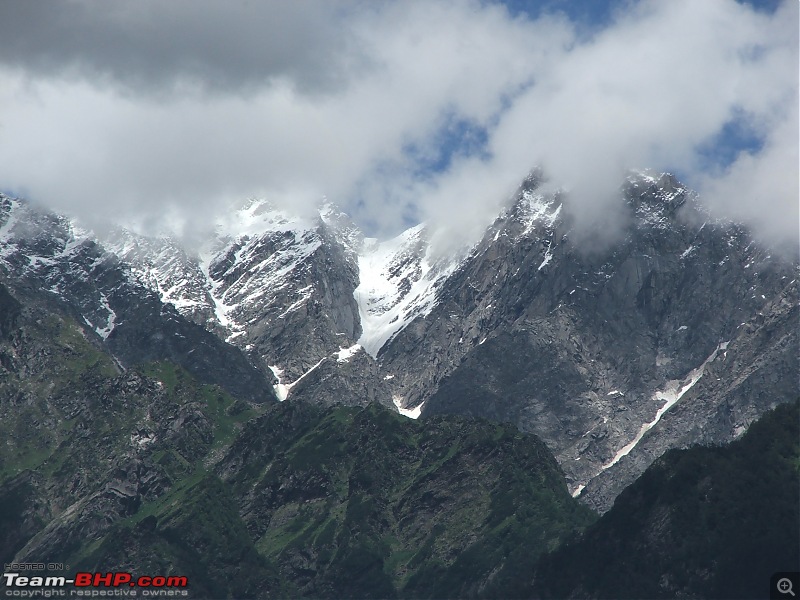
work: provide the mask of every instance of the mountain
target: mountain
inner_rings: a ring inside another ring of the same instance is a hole
[[[724,447],[697,447],[687,450],[671,450],[651,465],[639,479],[619,495],[613,508],[586,531],[585,535],[542,559],[532,585],[525,590],[526,597],[549,598],[754,598],[769,596],[770,577],[776,572],[796,570],[800,560],[800,504],[797,497],[800,486],[800,403],[781,405],[754,424],[742,438]]]
[[[77,328],[81,335],[108,349],[119,369],[160,360],[169,360],[181,366],[204,382],[219,385],[243,399],[259,402],[274,401],[275,397],[261,372],[249,362],[243,354],[203,328],[187,320],[170,304],[163,303],[159,296],[141,284],[126,265],[71,221],[15,199],[0,195],[0,282],[30,303],[56,307],[78,323]]]
[[[622,192],[629,218],[616,243],[590,252],[573,238],[568,201],[536,192],[536,181],[529,182],[510,211],[498,219],[458,273],[442,287],[436,309],[404,330],[382,353],[382,366],[401,374],[402,393],[411,404],[425,401],[422,415],[457,413],[507,420],[540,436],[552,448],[577,494],[586,487],[583,499],[599,510],[608,510],[615,496],[666,449],[701,442],[725,443],[739,436],[756,417],[779,403],[796,399],[798,366],[797,264],[762,247],[744,227],[706,215],[697,197],[670,176],[631,175]]]
[[[104,237],[102,243],[130,266],[138,281],[191,320],[240,348],[270,379],[280,400],[302,389],[305,400],[327,403],[332,398],[363,404],[375,401],[391,406],[391,395],[370,382],[378,379],[372,361],[365,360],[356,341],[361,333],[358,303],[354,293],[358,283],[358,259],[354,248],[360,247],[363,237],[347,217],[326,203],[314,217],[296,217],[264,201],[253,200],[218,224],[199,250],[189,252],[173,239],[140,236],[125,230],[117,230]],[[330,394],[336,387],[353,393]],[[327,385],[314,385],[322,377]]]
[[[193,597],[458,597],[505,590],[516,579],[519,565],[531,566],[535,558],[594,521],[593,513],[570,496],[561,470],[544,443],[509,426],[451,417],[415,422],[375,403],[367,407],[319,407],[307,402],[252,402],[234,397],[219,385],[202,383],[185,369],[166,360],[121,368],[106,342],[49,292],[21,293],[0,285],[0,432],[5,440],[0,458],[0,551],[4,563],[62,563],[64,575],[87,571],[177,574],[188,578]]]
[[[302,403],[285,403],[273,412],[251,422],[215,470],[240,499],[243,518],[258,548],[280,565],[281,573],[296,585],[300,595],[314,597],[465,597],[502,595],[524,565],[531,566],[539,555],[594,520],[591,512],[569,497],[563,476],[551,454],[539,440],[508,427],[482,421],[448,418],[414,422],[375,405],[365,408],[321,409]]]
[[[763,545],[751,544],[764,513],[797,505],[796,484],[774,497],[750,480],[763,471],[792,482],[797,447],[785,444],[793,432],[776,423],[797,417],[784,405],[762,426],[749,426],[777,406],[796,402],[798,374],[798,260],[770,250],[739,224],[710,217],[697,196],[668,174],[631,173],[620,190],[620,213],[605,240],[589,240],[578,227],[568,193],[550,191],[534,171],[476,243],[450,254],[437,247],[435,234],[422,224],[382,242],[365,237],[344,213],[325,202],[312,214],[296,215],[265,200],[252,200],[214,225],[194,246],[120,229],[99,235],[68,219],[21,200],[0,196],[0,475],[0,551],[5,562],[62,562],[75,569],[185,574],[199,597],[515,597],[533,594],[621,595],[625,581],[599,578],[597,587],[576,576],[574,588],[559,588],[558,565],[601,573],[609,563],[635,565],[653,552],[654,562],[638,570],[667,577],[640,582],[642,593],[703,595],[753,549],[784,537],[767,527]],[[730,524],[749,515],[744,538]],[[698,571],[679,576],[680,568],[697,558]],[[599,512],[606,515],[582,537]]]
[[[123,368],[105,343],[73,309],[49,291],[14,290],[2,285],[0,289],[0,306],[3,316],[0,344],[0,432],[4,441],[0,462],[0,501],[2,520],[0,550],[5,565],[18,558],[23,562],[40,562],[35,556],[50,556],[53,562],[66,562],[78,548],[102,538],[115,523],[136,513],[142,505],[166,493],[205,457],[216,455],[230,444],[240,425],[275,403],[234,398],[221,385],[200,383],[187,370],[167,361],[145,363]],[[225,354],[218,357],[224,366]]]
[[[364,236],[346,215],[326,201],[312,214],[296,215],[265,200],[252,200],[213,225],[213,231],[190,250],[171,238],[151,238],[120,229],[97,239],[87,232],[84,239],[115,259],[140,297],[157,298],[165,309],[239,349],[262,379],[270,380],[276,396],[324,405],[379,403],[413,417],[447,414],[478,416],[512,424],[543,439],[556,456],[575,495],[600,512],[608,510],[618,494],[669,448],[732,441],[766,410],[796,397],[798,262],[761,244],[743,225],[711,217],[696,194],[669,175],[632,171],[620,189],[619,211],[605,240],[591,240],[577,228],[569,195],[546,187],[541,173],[534,170],[479,240],[455,253],[444,253],[434,245],[432,232],[420,224],[383,243]],[[105,328],[103,297],[98,295],[80,313]]]

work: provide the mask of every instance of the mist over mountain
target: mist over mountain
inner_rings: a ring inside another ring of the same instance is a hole
[[[1,197],[0,238],[3,430],[7,443],[1,458],[0,496],[8,522],[0,545],[6,561],[66,561],[84,570],[177,570],[189,577],[195,595],[255,597],[513,597],[561,590],[548,576],[560,564],[595,564],[578,536],[602,513],[609,514],[587,531],[587,541],[625,514],[624,504],[661,471],[671,449],[724,445],[742,437],[765,412],[798,399],[798,263],[761,245],[744,225],[714,218],[696,194],[667,173],[631,172],[618,191],[626,211],[616,241],[586,249],[577,235],[570,195],[543,186],[539,170],[529,174],[477,243],[447,254],[436,250],[427,226],[415,226],[386,242],[367,237],[332,203],[321,203],[315,215],[294,215],[264,200],[253,200],[213,226],[213,233],[192,249],[169,237],[146,237],[125,229],[105,229],[100,236],[68,219],[7,196]],[[689,580],[651,579],[641,589],[683,589],[693,594],[714,584],[713,574]],[[747,469],[772,468],[773,454],[746,453],[744,439],[729,456],[749,456]],[[753,517],[778,508],[776,496],[750,498]],[[793,551],[779,535],[768,538],[779,557]],[[610,560],[627,560],[632,547],[605,553]],[[698,561],[708,561],[708,548],[697,546]],[[622,524],[633,536],[650,534]]]
[[[127,7],[71,1],[55,10],[41,3],[13,0],[0,7],[2,120],[0,190],[84,219],[112,220],[147,234],[169,231],[190,238],[206,227],[209,215],[223,216],[244,198],[266,198],[286,209],[308,215],[323,195],[336,202],[371,236],[387,239],[422,221],[465,244],[479,236],[534,163],[544,167],[554,186],[566,188],[576,204],[576,226],[603,231],[614,227],[619,184],[628,168],[649,166],[674,173],[704,196],[717,217],[747,223],[762,240],[795,241],[798,218],[798,39],[796,2],[677,1],[671,2],[604,0],[595,3],[533,2],[394,2],[308,1],[300,8],[272,1],[259,4],[175,1],[167,8],[149,0]]]
[[[86,593],[155,591],[190,598],[452,598],[759,597],[798,564],[798,401],[800,397],[799,4],[791,0],[563,0],[247,1],[188,0],[131,2],[10,0],[0,4],[0,544],[4,570],[0,583],[7,595],[48,595],[72,586],[79,572],[132,574],[122,587],[87,586]]]

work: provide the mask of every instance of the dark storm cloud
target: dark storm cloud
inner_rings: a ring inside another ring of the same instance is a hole
[[[335,86],[343,64],[352,59],[346,38],[335,24],[347,8],[345,3],[337,0],[306,0],[255,2],[223,2],[204,0],[151,0],[90,2],[83,0],[52,2],[41,0],[5,0],[0,6],[0,64],[22,69],[34,76],[78,76],[94,80],[104,80],[137,92],[168,91],[178,82],[186,81],[208,90],[232,92],[257,88],[279,78],[287,78],[305,91]]]

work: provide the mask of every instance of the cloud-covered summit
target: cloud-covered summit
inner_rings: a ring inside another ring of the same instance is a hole
[[[360,2],[356,0],[281,2],[176,1],[167,3],[75,0],[59,3],[13,0],[0,7],[0,187],[79,215],[191,230],[248,196],[265,196],[281,204],[310,207],[326,194],[377,235],[390,234],[416,220],[429,220],[466,236],[484,226],[533,165],[539,165],[579,203],[583,226],[591,227],[613,208],[626,169],[645,167],[676,172],[720,213],[747,220],[770,239],[796,240],[798,213],[798,2],[786,0],[770,11],[729,0],[612,2],[607,17],[593,28],[549,2],[528,13],[500,2],[454,1]],[[729,133],[744,131],[747,144]]]

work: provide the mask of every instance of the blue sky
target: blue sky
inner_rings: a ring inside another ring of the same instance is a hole
[[[384,237],[419,219],[468,239],[478,234],[533,166],[543,167],[554,184],[568,191],[585,228],[619,201],[618,187],[627,168],[675,171],[720,214],[747,221],[767,236],[796,236],[797,190],[798,3],[794,0],[738,2],[731,0],[507,0],[502,4],[486,0],[396,1],[323,0],[244,2],[212,0],[46,3],[11,0],[0,4],[0,105],[0,189],[13,190],[67,213],[183,232],[196,230],[246,197],[263,196],[298,211],[311,211],[323,195],[347,209],[371,234]]]
[[[574,23],[582,36],[591,36],[612,25],[616,17],[634,4],[633,0],[501,0],[513,17],[535,20],[545,14],[562,14]],[[487,129],[464,120],[452,119],[437,134],[438,147],[432,156],[421,156],[414,145],[408,148],[409,155],[416,158],[418,172],[424,176],[446,170],[456,156],[486,155]],[[746,113],[737,110],[716,134],[698,146],[698,158],[707,170],[723,170],[733,164],[741,152],[758,153],[764,146],[764,137],[751,124]],[[749,6],[760,12],[773,15],[780,4],[780,0],[737,0],[742,4]],[[674,172],[680,176],[687,176],[686,170],[680,166],[664,164],[660,168]]]

